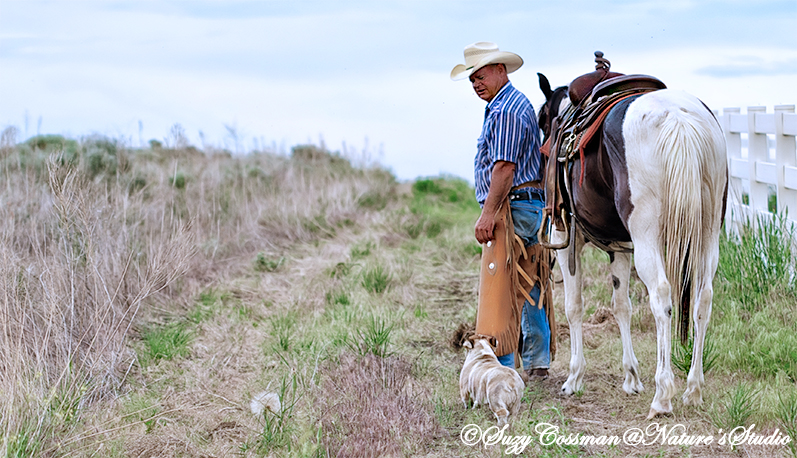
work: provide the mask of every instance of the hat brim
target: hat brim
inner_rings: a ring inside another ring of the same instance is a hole
[[[520,68],[523,64],[522,58],[516,54],[508,52],[497,52],[488,55],[471,67],[467,67],[462,64],[456,65],[452,70],[450,76],[451,80],[460,80],[468,77],[480,69],[488,65],[497,64],[505,64],[507,73],[511,73]]]

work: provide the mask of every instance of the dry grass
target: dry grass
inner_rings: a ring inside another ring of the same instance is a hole
[[[92,435],[80,431],[88,407],[114,399],[140,370],[130,341],[141,329],[141,323],[162,321],[188,307],[197,291],[225,272],[245,269],[255,247],[263,252],[276,251],[295,242],[333,236],[338,228],[356,218],[364,194],[387,200],[392,178],[387,174],[353,169],[349,162],[313,147],[296,149],[293,158],[264,153],[233,160],[226,154],[205,155],[192,149],[131,151],[116,142],[93,137],[77,142],[45,137],[17,146],[13,127],[3,132],[1,172],[5,178],[0,211],[0,276],[2,299],[0,306],[0,423],[3,437],[0,454],[11,456],[36,456],[57,451],[61,445]]]
[[[423,453],[428,444],[433,443],[443,432],[433,415],[426,388],[417,383],[411,373],[411,363],[400,357],[382,358],[372,355],[359,358],[349,355],[343,355],[340,361],[329,361],[324,370],[325,376],[321,386],[324,395],[317,398],[317,403],[313,407],[321,416],[322,445],[331,456],[346,457],[394,456],[416,456]]]
[[[3,207],[0,279],[2,286],[0,349],[0,390],[3,394],[0,409],[8,453],[35,453],[45,446],[43,438],[68,431],[86,404],[103,398],[120,386],[134,357],[125,344],[127,334],[144,302],[170,285],[187,270],[194,245],[185,224],[163,213],[149,215],[160,230],[150,231],[153,222],[139,226],[126,224],[125,218],[138,216],[124,193],[85,179],[76,168],[64,165],[54,156],[46,163],[46,182],[31,174],[5,172],[8,179]]]
[[[78,152],[72,161],[47,160],[55,152],[17,145],[7,130],[0,145],[1,171],[7,178],[2,194],[0,273],[3,294],[0,369],[2,451],[6,456],[209,457],[446,456],[502,456],[502,446],[464,446],[459,437],[465,424],[494,425],[489,409],[464,410],[458,396],[458,375],[465,355],[449,343],[457,328],[475,318],[479,255],[471,233],[478,211],[468,185],[456,180],[424,180],[399,186],[387,171],[352,166],[350,161],[316,147],[296,148],[291,156],[260,153],[238,157],[186,148],[131,151],[117,144],[113,155],[97,137],[58,148]],[[611,286],[605,254],[587,248],[585,266],[585,353],[588,364],[584,391],[568,398],[558,394],[568,372],[569,336],[559,286],[555,287],[559,349],[547,381],[529,386],[510,434],[534,436],[525,455],[555,457],[598,456],[782,456],[788,450],[757,446],[556,446],[539,445],[534,428],[541,423],[555,424],[564,434],[621,435],[630,428],[643,428],[654,386],[655,332],[644,286],[632,280],[632,331],[645,393],[630,397],[623,392],[619,331],[610,313]],[[737,411],[761,433],[769,433],[793,416],[787,391],[795,388],[787,370],[759,376],[742,368],[730,345],[715,337],[724,350],[706,379],[703,408],[686,408],[674,401],[675,414],[658,420],[665,425],[685,424],[693,434],[717,432],[715,421]],[[279,394],[282,411],[254,416],[248,407],[253,395],[265,391]],[[717,285],[716,326],[728,326],[729,300]],[[758,393],[750,409],[740,411],[732,399],[742,385]],[[778,304],[772,318],[787,326],[792,308]],[[743,336],[744,319],[732,331]]]

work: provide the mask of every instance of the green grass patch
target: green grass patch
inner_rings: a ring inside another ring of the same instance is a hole
[[[344,290],[336,290],[332,291],[328,291],[325,295],[325,299],[328,305],[342,305],[346,306],[351,304],[351,299],[348,293]]]
[[[745,309],[752,311],[761,309],[763,304],[769,300],[772,294],[783,295],[793,298],[797,297],[797,256],[795,250],[797,239],[787,218],[782,214],[776,214],[772,217],[760,216],[754,222],[744,225],[737,236],[729,236],[723,233],[720,245],[720,256],[717,277],[722,280],[721,286],[728,290],[729,295],[738,299]]]
[[[775,411],[776,417],[780,427],[792,440],[788,445],[790,453],[797,458],[797,388],[793,388],[785,393],[778,392],[778,404]]]
[[[679,339],[672,339],[672,348],[671,359],[673,367],[685,378],[690,370],[692,361],[694,340],[692,334],[690,334],[686,344],[682,344]],[[707,333],[704,342],[703,352],[702,356],[703,372],[705,374],[711,371],[715,365],[718,357],[718,353],[711,334]]]
[[[352,247],[350,251],[350,255],[352,259],[356,260],[365,258],[371,255],[372,251],[375,249],[375,245],[371,240],[362,244],[358,244]]]
[[[259,272],[274,272],[284,265],[286,260],[285,257],[268,257],[265,253],[261,252],[257,254],[257,255],[254,261],[254,269]]]
[[[142,335],[142,339],[144,346],[143,351],[139,356],[140,363],[145,367],[158,362],[160,360],[169,360],[179,357],[186,357],[190,354],[189,346],[193,340],[194,336],[193,332],[187,328],[186,323],[182,322],[153,326],[144,331]]]
[[[480,212],[480,208],[475,199],[473,188],[464,180],[451,177],[436,177],[417,180],[413,185],[408,207],[409,213],[401,226],[406,234],[412,239],[424,236],[434,239],[448,230],[461,224],[470,225],[474,224]]]
[[[361,286],[367,291],[374,294],[383,294],[390,286],[393,281],[392,275],[388,268],[380,264],[368,266],[363,270],[361,278]]]
[[[724,395],[719,403],[721,407],[711,413],[712,420],[717,427],[729,431],[738,426],[745,426],[752,415],[756,413],[757,409],[757,401],[760,394],[759,390],[744,382],[741,382]]]
[[[290,350],[294,335],[293,331],[297,322],[297,318],[296,314],[290,312],[285,314],[272,317],[271,321],[272,335],[276,338],[276,342],[274,345],[274,350],[286,352]]]
[[[220,311],[224,304],[225,300],[229,299],[230,295],[226,292],[221,292],[213,288],[209,288],[200,293],[195,303],[194,309],[187,314],[187,319],[193,323],[201,323],[209,320]]]
[[[392,341],[392,335],[396,325],[388,319],[373,314],[356,332],[356,335],[351,337],[346,344],[356,353],[362,356],[369,354],[384,358],[393,354],[389,349]]]

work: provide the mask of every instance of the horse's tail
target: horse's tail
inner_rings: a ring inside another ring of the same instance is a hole
[[[661,119],[661,128],[656,144],[657,152],[663,160],[666,177],[662,182],[664,195],[662,213],[660,221],[660,241],[665,252],[665,270],[671,289],[673,306],[678,308],[678,325],[681,342],[685,344],[688,338],[691,308],[697,292],[702,290],[706,276],[700,274],[700,263],[707,258],[711,232],[721,224],[722,215],[717,204],[724,194],[725,166],[725,147],[723,134],[713,114],[697,99],[684,93],[674,92],[675,102],[665,113]]]

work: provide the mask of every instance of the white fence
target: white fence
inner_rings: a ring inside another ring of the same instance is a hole
[[[797,131],[797,116],[794,105],[780,105],[774,107],[774,113],[766,113],[766,107],[748,107],[744,115],[739,108],[726,108],[718,116],[726,137],[730,181],[726,219],[726,229],[736,228],[739,223],[761,215],[769,215],[772,195],[774,195],[778,213],[786,213],[793,224],[797,218],[797,148],[795,142]]]

